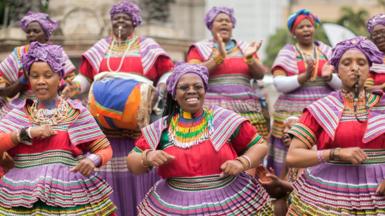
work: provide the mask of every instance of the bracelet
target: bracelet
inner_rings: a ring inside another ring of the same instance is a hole
[[[97,168],[101,163],[102,159],[101,161],[101,156],[100,156],[96,154],[91,154],[86,157],[86,158],[91,160],[94,164]]]
[[[335,160],[335,149],[331,149],[329,155],[329,161],[331,161]]]
[[[224,56],[223,58],[220,54],[218,54],[214,56],[213,59],[216,65],[222,64],[224,60]]]
[[[248,163],[248,168],[251,168],[252,167],[252,163],[250,158],[246,155],[241,155],[240,158],[242,158],[246,159],[246,160]]]
[[[334,156],[334,160],[339,160],[340,159],[339,154],[339,153],[341,149],[342,148],[337,147],[336,149],[335,147]]]
[[[321,150],[317,151],[317,158],[320,163],[324,163],[325,161],[325,159],[323,157],[323,152],[324,151]]]
[[[249,65],[253,64],[255,61],[255,59],[251,56],[252,57],[248,57],[244,59],[245,63]]]
[[[28,136],[29,136],[30,139],[32,139],[31,131],[32,127],[28,127],[26,131]]]
[[[234,159],[238,161],[242,164],[244,170],[247,170],[248,168],[247,164],[242,160],[241,161],[241,157],[238,157]]]
[[[147,149],[143,151],[142,154],[142,161],[141,161],[143,166],[146,168],[150,168],[151,169],[152,167],[150,163],[149,162],[148,163],[147,156],[150,151],[154,151],[151,149]]]

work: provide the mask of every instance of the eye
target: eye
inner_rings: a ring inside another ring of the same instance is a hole
[[[189,87],[188,85],[180,85],[182,86],[178,86],[177,89],[184,91],[186,91],[190,88]]]

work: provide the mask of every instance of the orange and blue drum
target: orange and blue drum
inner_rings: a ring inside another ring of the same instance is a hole
[[[139,131],[141,128],[149,124],[150,120],[150,115],[152,111],[151,103],[154,96],[155,90],[151,81],[144,77],[127,73],[113,72],[103,72],[96,76],[89,92],[89,108],[91,113],[95,118],[101,127],[109,129],[126,129]]]

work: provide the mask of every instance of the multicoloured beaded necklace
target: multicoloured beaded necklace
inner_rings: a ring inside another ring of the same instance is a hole
[[[40,125],[56,125],[61,122],[68,117],[65,115],[68,113],[69,109],[70,108],[68,103],[62,99],[60,98],[57,102],[57,107],[52,109],[40,108],[39,107],[39,103],[36,101],[29,107],[28,112],[29,112],[33,122]]]
[[[213,129],[212,123],[213,121],[213,112],[205,109],[198,113],[193,115],[190,113],[182,111],[174,116],[171,120],[169,130],[169,139],[172,144],[178,147],[183,148],[189,148],[204,141],[208,139]]]

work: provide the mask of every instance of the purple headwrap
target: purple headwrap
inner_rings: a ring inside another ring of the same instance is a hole
[[[357,37],[340,42],[333,48],[333,53],[331,59],[329,60],[330,64],[334,66],[336,70],[337,68],[338,70],[338,65],[341,58],[346,51],[351,49],[355,49],[359,50],[365,55],[368,60],[370,67],[373,63],[382,64],[383,62],[383,54],[382,52],[378,50],[377,46],[371,41],[361,36]]]
[[[206,27],[210,30],[211,30],[213,22],[217,15],[221,13],[227,14],[230,18],[234,28],[236,23],[236,19],[234,16],[234,11],[232,8],[224,7],[216,7],[214,6],[207,12],[204,20],[205,20]]]
[[[41,26],[47,37],[48,38],[50,38],[54,30],[57,29],[58,25],[58,22],[51,19],[46,13],[34,12],[29,12],[21,19],[20,24],[20,25],[24,32],[28,31],[27,30],[27,28],[30,23],[35,21],[39,23]]]
[[[174,68],[172,73],[168,79],[167,80],[167,92],[171,94],[174,98],[175,97],[177,84],[182,76],[188,73],[192,73],[198,75],[202,80],[204,84],[206,91],[208,84],[208,77],[209,73],[207,67],[200,65],[196,64],[182,63],[178,63]]]
[[[369,33],[372,34],[374,27],[379,24],[385,26],[385,14],[378,14],[374,16],[368,20],[367,24],[367,28]]]
[[[28,53],[22,56],[22,63],[24,71],[28,74],[29,74],[31,66],[34,62],[43,61],[41,62],[46,62],[51,67],[52,71],[58,73],[60,77],[64,77],[64,71],[65,59],[63,55],[63,50],[61,46],[48,44],[44,44],[37,42],[32,42],[29,48]]]
[[[133,26],[135,27],[139,26],[142,22],[141,12],[139,7],[134,3],[133,2],[124,0],[112,6],[111,11],[110,9],[110,14],[111,20],[113,16],[119,13],[123,13],[128,14],[131,18]]]

